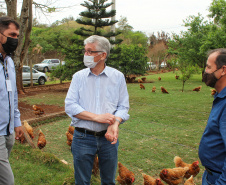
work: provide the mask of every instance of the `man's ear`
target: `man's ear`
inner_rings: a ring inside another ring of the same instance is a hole
[[[107,53],[105,52],[102,53],[102,57],[101,57],[101,60],[105,60],[107,56]],[[226,70],[226,69],[225,70]],[[226,72],[226,71],[225,72]]]
[[[222,74],[225,75],[226,73],[226,65],[223,65],[222,67],[223,69]]]

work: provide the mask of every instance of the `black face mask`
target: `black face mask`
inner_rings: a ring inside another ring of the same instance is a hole
[[[7,37],[7,40],[5,44],[2,44],[2,46],[6,54],[9,54],[16,50],[16,49],[18,45],[18,39],[13,38],[11,37]],[[5,36],[5,35],[1,33],[1,34]]]
[[[215,70],[214,72],[210,73],[208,73],[204,72],[202,79],[202,80],[206,85],[211,87],[214,88],[216,83],[218,80],[215,75],[214,73],[219,69]]]

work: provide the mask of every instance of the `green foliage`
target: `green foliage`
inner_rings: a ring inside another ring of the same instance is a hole
[[[225,10],[226,5],[226,1],[224,0],[213,0],[213,2],[212,2],[210,7],[209,10],[211,13],[210,12],[209,17],[214,18],[214,23],[220,26],[226,27],[226,8]]]
[[[105,35],[102,29],[104,27],[111,26],[117,23],[119,21],[115,20],[110,20],[110,18],[115,16],[117,11],[113,10],[107,11],[106,9],[112,5],[114,3],[105,3],[109,0],[102,0],[98,1],[94,0],[87,0],[89,1],[84,1],[81,5],[87,8],[87,10],[80,13],[81,18],[76,19],[76,22],[83,25],[87,25],[91,27],[85,28],[83,27],[75,31],[75,33],[84,37],[87,37],[93,35],[98,35],[106,37],[110,39],[110,37],[115,36],[119,34],[119,32],[112,32],[112,30],[109,36],[109,33]],[[111,43],[114,44],[113,40],[111,40]]]
[[[129,45],[123,44],[118,47],[122,50],[121,51],[119,62],[119,68],[122,73],[127,77],[132,74],[139,75],[143,75],[146,71],[148,58],[146,57],[146,53],[147,51],[145,47],[136,45]]]

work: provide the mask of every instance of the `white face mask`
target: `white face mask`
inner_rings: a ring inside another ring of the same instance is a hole
[[[83,61],[85,66],[89,68],[93,68],[98,64],[100,60],[98,62],[94,62],[94,56],[92,56],[84,55]]]

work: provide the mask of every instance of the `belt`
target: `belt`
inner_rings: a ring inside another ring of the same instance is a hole
[[[92,135],[97,136],[104,136],[106,134],[107,130],[102,131],[98,132],[89,130],[83,128],[77,127],[75,127],[75,131],[76,130],[80,132]]]
[[[222,172],[219,172],[206,167],[205,166],[205,170],[211,175],[213,175],[213,173],[212,172],[220,174],[222,174]]]

